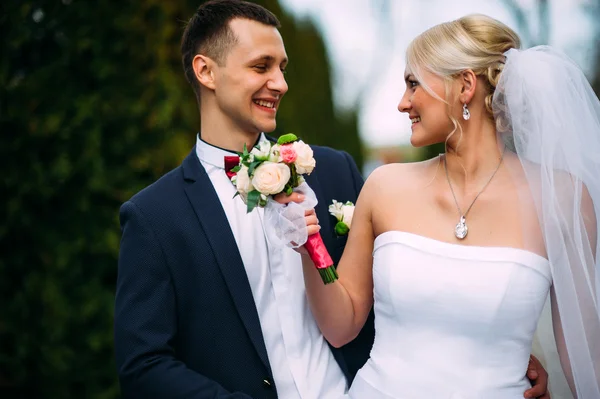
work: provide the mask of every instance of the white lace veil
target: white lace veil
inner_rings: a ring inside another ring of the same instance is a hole
[[[563,398],[571,396],[564,375],[571,376],[578,399],[600,399],[600,315],[598,297],[600,290],[600,272],[598,258],[597,216],[600,210],[600,103],[579,67],[565,55],[547,46],[541,46],[525,50],[509,50],[506,54],[506,62],[494,95],[492,107],[497,121],[499,138],[516,156],[517,162],[506,163],[518,189],[526,248],[545,255],[549,260],[552,273],[553,285],[551,294],[552,312],[546,307],[536,333],[537,341],[543,350],[540,356],[550,375],[550,388],[553,398]],[[556,329],[557,324],[562,327],[563,341],[560,331]]]

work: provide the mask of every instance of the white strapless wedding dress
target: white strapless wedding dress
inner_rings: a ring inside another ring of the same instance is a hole
[[[453,399],[522,399],[530,384],[525,376],[537,322],[547,297],[551,283],[550,264],[545,258],[528,251],[512,248],[467,246],[447,243],[405,232],[391,231],[382,234],[375,240],[373,256],[374,302],[376,335],[370,358],[357,375],[346,397],[353,399],[414,399],[418,398]]]

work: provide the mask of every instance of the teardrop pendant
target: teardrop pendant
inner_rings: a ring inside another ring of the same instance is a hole
[[[469,120],[471,116],[471,115],[466,103],[464,104],[463,105],[463,119],[465,120]]]
[[[454,232],[456,237],[461,240],[465,238],[467,236],[468,232],[468,228],[466,222],[465,216],[461,216],[459,223],[456,225],[455,230]]]

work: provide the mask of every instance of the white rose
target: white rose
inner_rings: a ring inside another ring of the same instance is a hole
[[[271,143],[268,141],[260,141],[257,146],[253,147],[249,154],[253,154],[255,159],[261,161],[265,161],[269,158],[271,150]]]
[[[342,222],[346,224],[349,229],[351,228],[352,221],[355,208],[355,206],[353,205],[344,205],[342,208],[343,215],[342,220]]]
[[[242,164],[241,168],[233,178],[232,176],[232,180],[236,186],[237,190],[241,193],[248,193],[254,189],[250,180],[248,173],[248,167]]]
[[[279,151],[280,146],[277,144],[276,144],[271,147],[268,161],[273,162],[280,162],[280,158]]]
[[[277,194],[283,191],[284,188],[291,176],[289,167],[285,164],[269,162],[267,161],[258,166],[255,170],[252,180],[252,184],[261,194],[270,195]]]
[[[343,205],[342,203],[335,200],[333,200],[333,204],[329,206],[328,210],[330,214],[334,216],[338,221],[341,221],[343,217],[343,213],[342,209]]]
[[[293,147],[297,154],[297,157],[295,163],[296,169],[298,174],[310,174],[313,170],[316,164],[316,162],[313,156],[313,151],[310,146],[306,144],[301,140],[293,143]]]

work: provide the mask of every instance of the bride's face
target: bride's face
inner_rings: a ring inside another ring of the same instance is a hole
[[[411,120],[412,126],[411,144],[416,147],[420,147],[438,143],[444,142],[454,127],[448,115],[447,105],[441,99],[446,99],[446,92],[444,80],[440,77],[426,71],[422,72],[422,82],[418,81],[416,77],[409,70],[405,75],[406,89],[398,107],[399,112],[407,113]],[[439,98],[435,97],[427,91],[423,85],[429,87]]]

